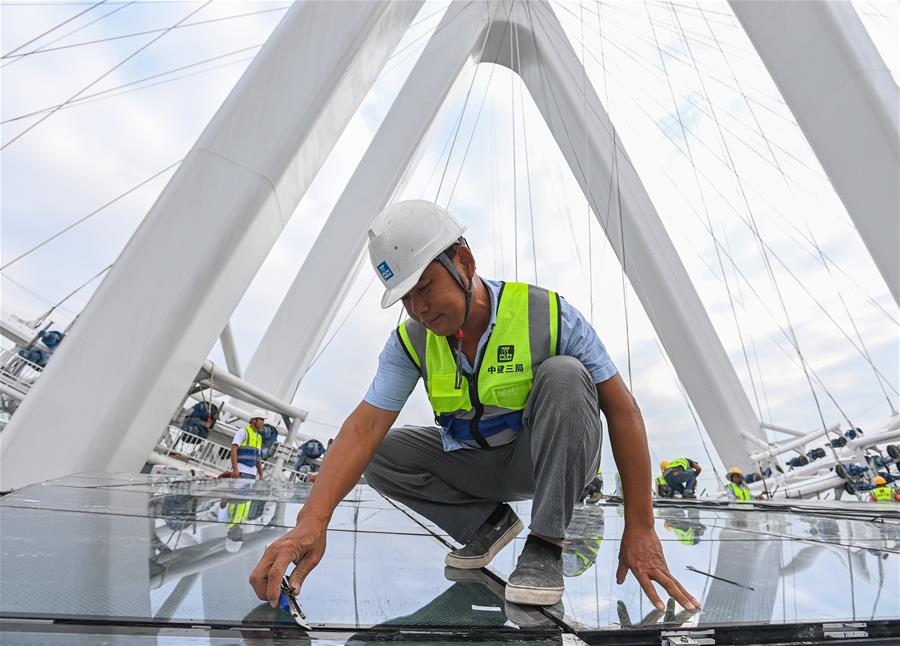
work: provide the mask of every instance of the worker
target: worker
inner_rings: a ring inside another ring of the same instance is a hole
[[[886,479],[882,476],[879,475],[874,478],[873,482],[876,486],[870,492],[870,501],[874,501],[878,502],[883,501],[900,501],[900,492],[888,486]]]
[[[669,460],[663,474],[665,482],[671,491],[671,497],[674,497],[674,493],[680,493],[683,498],[695,498],[695,494],[696,480],[702,470],[699,464],[695,461],[684,457]]]
[[[262,437],[260,432],[265,424],[265,412],[261,410],[254,410],[250,416],[249,425],[236,432],[233,438],[231,448],[232,478],[255,479],[263,480],[262,461],[260,453],[262,445]]]
[[[294,465],[294,471],[298,471],[314,472],[318,471],[319,466],[316,460],[324,455],[326,448],[319,440],[312,438],[299,447],[296,461]]]
[[[603,499],[603,478],[602,469],[598,468],[597,474],[585,488],[582,494],[582,501],[588,504],[595,504]]]
[[[660,468],[660,474],[655,479],[657,495],[659,497],[669,498],[673,496],[671,488],[668,485],[665,478],[665,471],[667,470],[669,463],[667,460],[661,460],[659,464]]]
[[[652,502],[644,484],[650,475],[646,434],[638,406],[589,322],[570,304],[551,291],[529,285],[488,280],[477,275],[475,258],[463,235],[465,230],[448,211],[430,202],[415,200],[392,204],[376,217],[368,234],[369,259],[386,290],[380,303],[385,309],[400,301],[409,317],[390,334],[368,393],[341,427],[293,529],[269,546],[249,579],[258,597],[277,604],[281,579],[290,563],[296,564],[289,581],[296,591],[324,554],[329,517],[363,474],[373,489],[426,517],[462,545],[445,556],[448,568],[481,569],[524,528],[508,501],[532,499],[530,532],[504,590],[506,601],[516,604],[552,606],[563,596],[562,543],[578,497],[600,466],[601,411],[608,421],[613,453],[621,471],[625,493],[625,519],[616,578],[621,584],[630,569],[655,607],[665,607],[652,585],[655,580],[686,609],[700,607],[669,571],[654,527]],[[439,427],[391,427],[421,377]]]
[[[748,501],[752,499],[751,492],[744,482],[742,470],[736,466],[729,469],[726,476],[727,480],[725,484],[725,490],[729,500],[738,501]]]

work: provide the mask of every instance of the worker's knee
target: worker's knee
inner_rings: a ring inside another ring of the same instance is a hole
[[[535,388],[548,387],[561,392],[569,392],[585,387],[589,388],[593,386],[589,373],[583,364],[576,358],[569,356],[554,356],[541,363],[535,374]]]

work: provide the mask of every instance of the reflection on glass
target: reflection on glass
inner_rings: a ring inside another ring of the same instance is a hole
[[[699,510],[693,506],[688,508],[671,507],[659,510],[659,517],[664,519],[663,527],[666,531],[674,534],[679,542],[685,545],[697,545],[706,531],[706,527],[700,520]]]
[[[307,485],[233,480],[192,481],[96,475],[21,490],[1,498],[0,612],[30,613],[48,617],[83,616],[284,626],[294,626],[289,614],[266,609],[246,583],[265,546],[286,531],[310,490]],[[622,523],[622,505],[602,503],[577,507],[567,533],[564,555],[566,593],[561,608],[546,611],[570,626],[609,629],[651,623],[707,625],[740,622],[784,622],[894,618],[900,616],[900,527],[892,517],[861,519],[826,508],[810,513],[695,506],[657,508],[656,512],[670,570],[702,599],[702,611],[688,618],[677,606],[655,613],[630,575],[621,587],[614,581]],[[501,584],[481,572],[447,576],[442,565],[447,546],[366,486],[358,488],[341,505],[328,534],[329,552],[304,585],[300,600],[312,624],[354,629],[374,625],[395,626],[516,627],[546,625],[549,616],[503,603]],[[525,533],[496,557],[490,568],[502,579],[513,569]],[[516,512],[527,520],[530,503],[517,503]],[[45,581],[54,581],[54,594],[47,595]]]

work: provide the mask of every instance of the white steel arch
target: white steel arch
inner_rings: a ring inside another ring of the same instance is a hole
[[[506,2],[470,3],[459,1],[450,6],[344,191],[249,364],[246,377],[286,400],[292,398],[342,299],[364,250],[366,230],[372,218],[406,183],[451,88],[468,61],[499,63],[519,73],[555,138],[617,254],[621,254],[623,232],[616,217],[603,222],[611,181],[614,129],[592,86],[582,86],[582,66],[548,2]],[[618,136],[616,139],[624,232],[629,260],[626,272],[724,463],[750,469],[748,435],[766,441],[749,401],[700,300]],[[519,34],[515,65],[510,65],[510,34]],[[292,338],[294,345],[285,348],[284,338]],[[591,168],[590,179],[582,171]]]
[[[0,488],[7,489],[81,470],[134,470],[140,467],[308,185],[420,7],[421,2],[354,2],[311,0],[292,7],[197,142],[115,264],[43,375],[1,436]],[[404,184],[453,85],[468,62],[496,62],[520,73],[596,215],[605,213],[614,148],[622,197],[622,230],[618,218],[610,218],[605,232],[618,255],[624,238],[629,254],[628,276],[724,463],[750,468],[750,449],[766,439],[730,362],[648,196],[592,86],[582,86],[583,68],[547,2],[457,2],[451,5],[334,210],[247,369],[247,379],[282,399],[291,397],[333,316],[362,252],[369,221]],[[518,34],[517,66],[509,65],[509,34]],[[296,348],[285,347],[284,338],[296,340]],[[896,299],[896,280],[887,279]],[[202,253],[193,243],[204,239]]]
[[[298,3],[289,10],[186,157],[74,325],[68,337],[0,437],[0,489],[8,489],[80,471],[136,471],[140,469],[297,204],[421,6],[419,1],[401,2],[312,0]]]

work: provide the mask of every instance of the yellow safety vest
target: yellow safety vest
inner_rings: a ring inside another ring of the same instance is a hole
[[[876,488],[871,490],[870,493],[877,501],[889,501],[894,499],[894,491],[890,487],[884,486],[880,486]]]
[[[687,471],[690,467],[690,462],[685,458],[677,458],[669,462],[667,470],[671,470],[679,467]]]
[[[667,484],[664,473],[661,473],[660,475],[656,477],[656,482],[659,486],[660,485],[666,486]]]
[[[686,545],[694,545],[699,541],[695,537],[695,531],[693,527],[690,527],[686,529],[673,528],[675,533],[678,537],[678,541]]]
[[[418,322],[409,319],[398,325],[397,334],[409,357],[419,369],[437,422],[447,429],[454,420],[469,420],[468,430],[473,440],[484,449],[493,446],[481,432],[479,426],[493,418],[524,410],[533,385],[534,373],[542,362],[559,353],[560,297],[554,292],[522,283],[503,283],[499,293],[495,326],[475,363],[475,375],[463,374],[463,387],[456,389],[456,357],[449,338],[437,336]]]
[[[243,441],[239,446],[237,454],[237,461],[241,464],[256,468],[260,458],[260,452],[262,444],[262,437],[253,427],[248,425],[245,429],[245,436]]]
[[[744,485],[737,485],[730,481],[725,484],[726,489],[732,492],[738,501],[749,501],[752,497],[749,488]]]
[[[228,527],[241,524],[248,519],[252,501],[246,501],[229,503],[227,508],[228,512]]]

